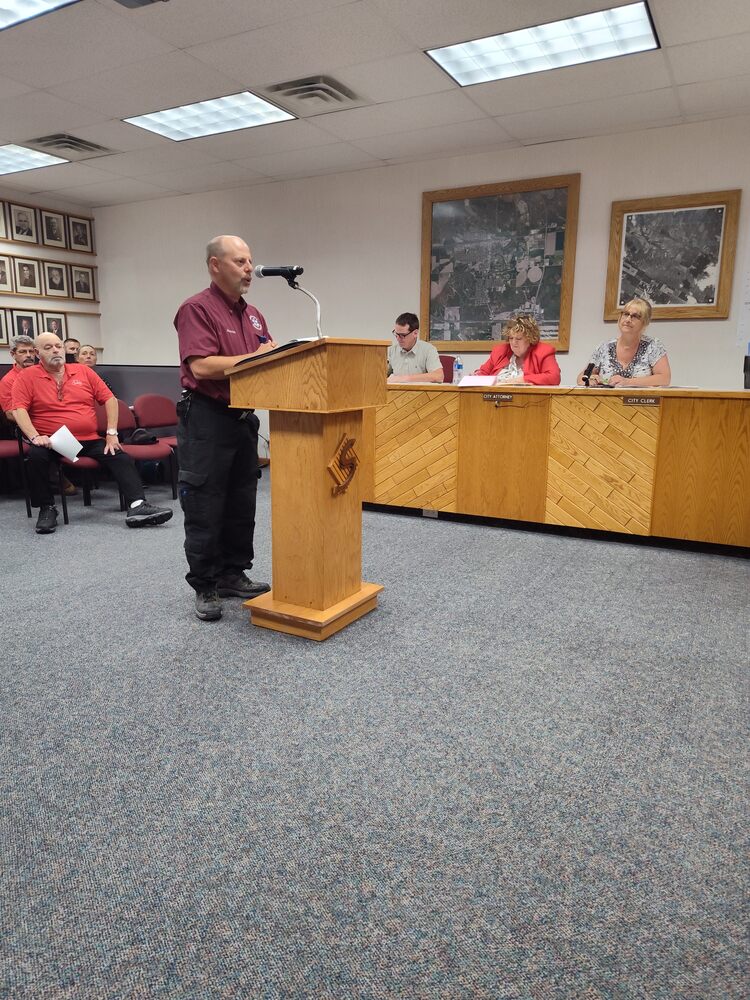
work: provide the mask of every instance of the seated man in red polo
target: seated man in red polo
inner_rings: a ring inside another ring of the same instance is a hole
[[[33,338],[25,336],[17,336],[11,343],[10,352],[14,365],[0,381],[0,408],[5,413],[9,420],[12,420],[11,412],[12,387],[17,377],[25,368],[34,366],[36,361],[36,355]]]
[[[95,459],[112,473],[127,502],[126,523],[129,527],[157,525],[169,520],[174,512],[170,509],[154,507],[145,501],[142,483],[132,459],[120,449],[117,432],[118,404],[113,394],[90,368],[79,364],[66,364],[64,343],[53,333],[43,333],[36,338],[35,345],[40,364],[26,369],[14,380],[12,391],[12,409],[17,425],[30,443],[28,458],[28,477],[32,505],[41,507],[35,530],[41,534],[54,532],[57,522],[57,513],[49,483],[49,463],[57,457],[51,449],[50,436],[64,424],[83,446],[80,454]],[[96,402],[104,404],[107,420],[106,441],[97,436]]]

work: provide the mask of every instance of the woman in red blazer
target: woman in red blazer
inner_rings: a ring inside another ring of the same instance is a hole
[[[541,332],[537,323],[531,315],[519,314],[507,322],[502,334],[503,341],[492,350],[490,358],[473,374],[484,375],[498,374],[497,382],[506,384],[559,385],[561,380],[561,372],[555,357],[554,347],[540,342]]]

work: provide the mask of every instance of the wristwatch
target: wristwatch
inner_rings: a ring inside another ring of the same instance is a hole
[[[107,436],[118,436],[118,432],[117,428],[107,428],[106,433]]]

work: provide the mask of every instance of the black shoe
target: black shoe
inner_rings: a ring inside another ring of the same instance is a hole
[[[56,529],[58,513],[54,506],[41,506],[35,529],[36,533],[43,534],[53,533]]]
[[[219,620],[222,615],[222,606],[216,590],[202,592],[197,592],[195,599],[195,613],[197,618],[206,621]]]
[[[153,506],[144,500],[140,505],[129,507],[126,517],[126,524],[130,527],[152,526],[161,524],[172,518],[173,514],[172,509],[166,508],[160,508]]]
[[[235,575],[222,578],[217,582],[217,589],[219,597],[240,597],[246,599],[251,599],[269,591],[271,587],[268,583],[252,581],[243,572]]]

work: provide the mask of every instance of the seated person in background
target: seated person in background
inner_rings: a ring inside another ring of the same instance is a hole
[[[36,353],[33,339],[28,336],[18,336],[13,339],[10,349],[10,354],[15,366],[0,380],[0,407],[10,421],[14,422],[11,403],[13,385],[18,375],[28,367],[33,367],[36,362]]]
[[[97,356],[96,350],[92,345],[81,345],[78,355],[78,362],[96,371]],[[106,378],[97,372],[99,376],[110,391],[114,391]]]
[[[66,363],[74,363],[78,361],[78,355],[80,348],[80,342],[75,338],[68,338],[64,340],[65,354],[65,359]],[[61,335],[56,331],[50,331],[56,333],[57,337]]]
[[[603,385],[634,387],[658,387],[669,386],[671,379],[671,370],[665,347],[659,340],[643,336],[652,316],[652,304],[641,298],[634,298],[622,307],[618,323],[618,337],[600,345],[591,356],[590,362],[594,367],[589,379],[589,386]],[[584,385],[584,370],[578,375],[577,384]]]
[[[158,525],[168,520],[174,515],[172,509],[155,507],[146,502],[142,484],[133,460],[121,450],[117,435],[118,401],[93,371],[82,365],[65,363],[63,342],[53,333],[43,333],[36,338],[35,345],[40,364],[26,369],[15,379],[12,394],[12,409],[17,425],[30,443],[28,454],[28,480],[32,505],[40,508],[35,531],[41,534],[53,533],[58,520],[49,480],[50,464],[58,458],[51,448],[50,436],[64,424],[83,446],[80,454],[94,459],[111,472],[127,501],[126,524],[130,527]],[[107,419],[106,441],[97,435],[96,401],[104,405]]]
[[[433,344],[419,338],[419,319],[415,314],[406,312],[398,316],[394,324],[393,333],[397,340],[397,344],[391,346],[388,351],[388,383],[425,382],[444,382],[443,370],[437,350]]]
[[[541,332],[536,321],[531,315],[520,314],[507,321],[502,334],[503,341],[492,350],[490,357],[474,374],[481,375],[497,375],[497,382],[505,384],[532,385],[559,385],[561,380],[561,372],[552,346],[540,342]]]

